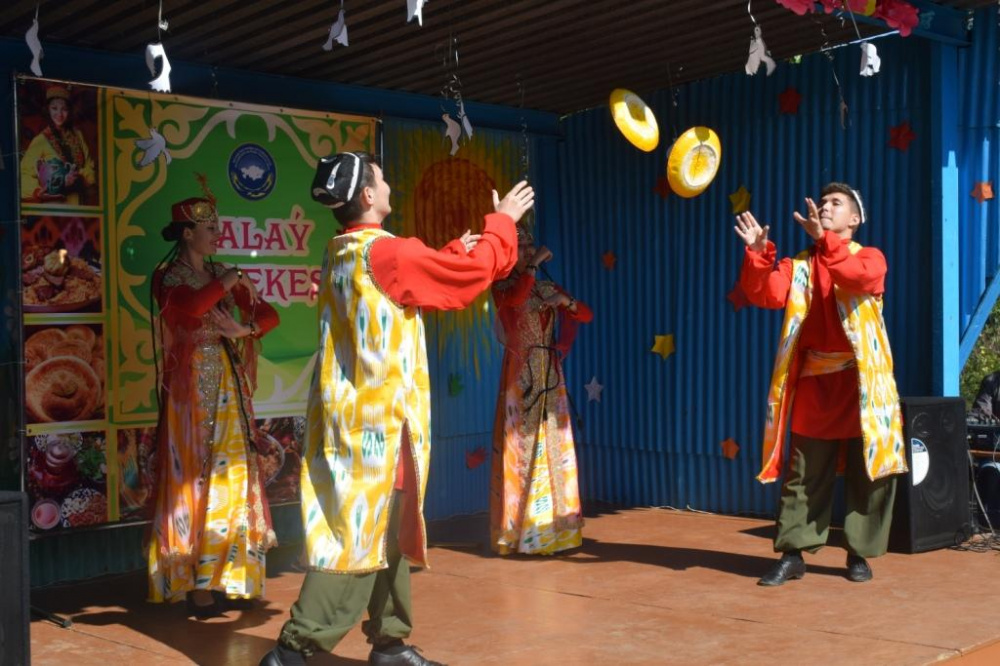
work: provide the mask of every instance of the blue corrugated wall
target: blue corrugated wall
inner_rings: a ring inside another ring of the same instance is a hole
[[[901,395],[928,395],[932,389],[929,362],[932,321],[930,294],[930,50],[926,42],[894,38],[878,41],[883,71],[872,79],[857,76],[860,51],[856,45],[834,51],[833,70],[825,55],[808,56],[798,65],[782,63],[772,77],[725,76],[677,88],[675,110],[666,91],[648,97],[661,125],[661,146],[649,155],[633,149],[615,129],[606,107],[569,117],[560,157],[563,223],[544,238],[558,247],[555,265],[570,291],[594,307],[596,321],[580,333],[567,365],[568,382],[586,421],[579,443],[584,497],[630,505],[668,505],[734,513],[770,514],[775,509],[776,489],[756,483],[766,393],[782,313],[746,309],[736,312],[726,298],[739,273],[744,245],[734,234],[729,195],[743,184],[752,194],[751,210],[767,224],[782,256],[807,246],[807,239],[790,214],[804,209],[803,196],[817,197],[822,184],[832,180],[850,181],[866,196],[870,220],[856,238],[883,249],[889,264],[885,309]],[[708,125],[718,132],[723,146],[722,167],[710,189],[696,199],[662,198],[653,191],[664,167],[673,133],[693,125]],[[890,128],[908,120],[917,136],[906,152],[889,147]],[[803,96],[797,115],[780,114],[778,96],[791,85]],[[674,334],[677,352],[664,361],[650,350],[655,335]],[[587,401],[583,386],[593,375],[605,386],[601,403]],[[835,71],[849,109],[847,130],[841,127]],[[734,461],[723,457],[720,442],[733,437],[742,449]],[[608,250],[618,255],[615,270],[604,270],[600,257]]]

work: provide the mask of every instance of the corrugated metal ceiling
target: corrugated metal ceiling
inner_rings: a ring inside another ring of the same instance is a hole
[[[162,39],[173,60],[433,95],[438,94],[447,77],[442,62],[451,35],[459,39],[460,71],[465,99],[517,107],[522,102],[518,81],[523,81],[525,107],[565,114],[605,103],[609,90],[620,86],[643,92],[743,69],[752,27],[745,0],[639,0],[603,3],[568,0],[429,0],[423,11],[423,27],[406,23],[406,3],[402,0],[344,1],[351,46],[327,52],[320,50],[341,4],[333,0],[163,0],[163,16],[170,24]],[[41,41],[116,52],[141,53],[148,42],[157,40],[157,0],[50,0],[40,4]],[[822,13],[799,17],[770,0],[757,0],[752,9],[774,58],[782,59],[853,39],[854,26]],[[38,0],[16,0],[0,15],[0,35],[20,38],[31,24]],[[995,4],[990,1],[958,0],[936,3],[964,9]],[[863,35],[881,32],[877,27],[860,25]]]

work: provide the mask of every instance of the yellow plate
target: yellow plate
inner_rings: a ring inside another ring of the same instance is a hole
[[[612,115],[618,128],[630,143],[641,150],[649,152],[657,147],[659,140],[658,124],[652,111],[641,98],[630,91],[619,88],[612,91],[609,102]]]
[[[696,196],[705,190],[717,174],[721,161],[721,144],[715,132],[707,127],[698,126],[689,129],[677,139],[670,151],[667,164],[667,178],[672,190],[681,197],[689,198]]]

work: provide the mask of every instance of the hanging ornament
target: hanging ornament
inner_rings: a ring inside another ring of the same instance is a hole
[[[610,96],[609,102],[612,115],[617,127],[630,143],[641,150],[649,152],[657,147],[659,140],[659,133],[657,121],[652,111],[640,97],[626,89],[619,88],[613,90]]]
[[[605,252],[602,256],[602,262],[606,270],[610,271],[614,269],[617,261],[617,257],[614,252],[609,250]]]
[[[802,96],[795,87],[789,86],[786,90],[779,95],[779,110],[781,114],[796,115],[802,100]]]
[[[974,198],[981,204],[987,200],[993,199],[994,195],[991,181],[981,181],[976,183],[975,187],[970,194]]]
[[[655,335],[655,341],[651,351],[661,356],[664,361],[675,352],[675,346],[673,333],[666,335]]]
[[[709,128],[697,126],[689,129],[680,136],[671,148],[667,163],[667,178],[673,191],[681,197],[690,198],[698,195],[708,187],[716,175],[721,163],[721,144],[715,132]]]
[[[443,113],[442,118],[446,127],[444,136],[451,141],[450,155],[453,156],[458,152],[460,146],[459,143],[462,131],[461,125],[453,119],[448,113]]]
[[[731,203],[731,210],[734,215],[748,211],[752,195],[742,183],[739,188],[728,196]]]
[[[860,75],[870,77],[879,72],[881,63],[875,45],[868,42],[864,42],[860,45],[862,53]]]
[[[40,65],[40,61],[44,56],[43,50],[38,36],[39,28],[39,23],[38,19],[40,3],[36,7],[36,13],[32,25],[27,31],[25,37],[27,45],[33,57],[30,68],[33,74],[38,77],[42,77],[42,71]]]
[[[756,74],[762,61],[766,66],[766,75],[769,76],[773,73],[776,67],[776,63],[771,56],[763,40],[760,26],[754,26],[754,33],[750,41],[748,58],[745,65],[746,74],[752,76]]]
[[[661,199],[667,199],[671,192],[669,181],[666,176],[660,176],[657,180],[656,185],[653,189],[654,192],[659,195]]]
[[[594,375],[590,382],[584,385],[588,395],[588,402],[601,402],[601,393],[604,387],[598,381]]]
[[[913,131],[908,120],[902,122],[900,125],[890,128],[890,139],[888,143],[890,147],[894,148],[903,152],[907,151],[910,143],[917,137]]]
[[[448,51],[442,62],[442,64],[446,71],[446,81],[440,92],[442,99],[442,119],[445,123],[445,137],[451,140],[452,144],[450,155],[455,155],[460,147],[459,142],[463,131],[470,140],[473,135],[473,127],[466,113],[462,96],[462,84],[459,74],[458,66],[459,60],[458,41],[453,35],[449,38]],[[454,103],[457,119],[453,119],[445,107],[445,103]]]
[[[140,167],[145,167],[157,160],[160,155],[164,155],[166,164],[169,165],[173,159],[166,147],[166,139],[160,134],[156,128],[150,128],[150,138],[146,139],[136,139],[135,142],[136,147],[144,152],[139,164]]]
[[[723,456],[731,461],[736,458],[739,452],[740,448],[737,442],[732,438],[728,438],[720,443]]]
[[[157,43],[149,43],[146,48],[145,59],[151,75],[155,77],[149,84],[153,90],[160,92],[170,92],[171,86],[169,77],[171,68],[165,49],[162,43],[162,31],[168,31],[168,22],[162,19],[162,0],[160,0],[157,26],[158,38]],[[160,73],[157,77],[155,62],[158,58],[162,60]]]
[[[347,26],[346,25],[345,12],[343,0],[341,0],[341,4],[336,21],[333,24],[330,29],[327,40],[322,47],[324,51],[331,51],[333,47],[335,41],[345,47],[349,46]]]
[[[475,469],[483,464],[486,460],[488,456],[486,449],[480,446],[472,451],[466,453],[466,465],[469,470]]]
[[[427,0],[407,0],[407,23],[411,22],[415,17],[419,24],[422,28],[422,10]]]

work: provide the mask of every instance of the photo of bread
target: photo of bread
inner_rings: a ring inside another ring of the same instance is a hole
[[[104,418],[105,411],[105,372],[104,339],[101,325],[75,324],[54,326],[30,326],[26,328],[25,355],[25,401],[27,422],[33,424],[84,421]]]
[[[33,313],[100,312],[103,288],[100,247],[100,219],[95,217],[61,216],[28,216],[22,226],[21,268],[24,312]]]

